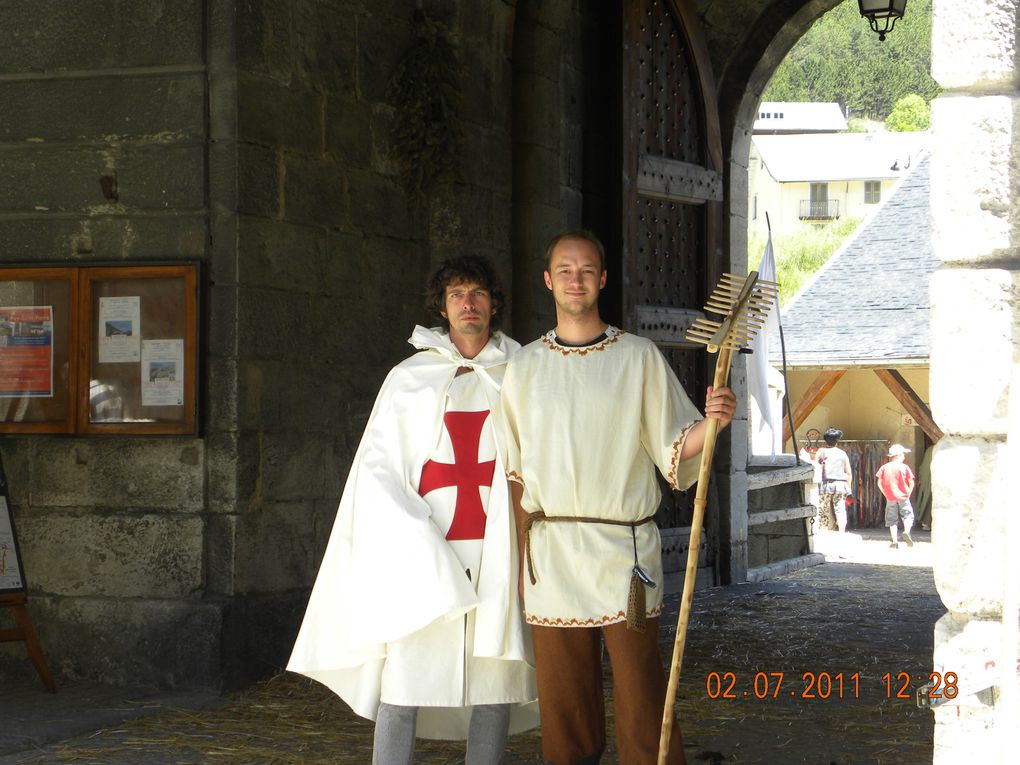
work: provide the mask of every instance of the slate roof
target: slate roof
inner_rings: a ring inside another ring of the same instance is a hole
[[[758,109],[758,115],[754,123],[753,132],[791,132],[798,133],[821,132],[837,132],[847,130],[847,122],[838,103],[832,102],[823,103],[815,102],[761,102]]]
[[[929,278],[937,265],[931,241],[929,213],[929,160],[925,154],[871,218],[865,220],[852,237],[781,311],[788,367],[914,366],[927,364],[929,356]],[[782,365],[778,333],[769,334],[769,359],[774,366]]]
[[[794,135],[754,135],[752,140],[770,175],[778,182],[822,182],[844,180],[880,180],[897,179],[903,176],[907,167],[920,153],[927,138],[926,133],[904,133],[880,132],[876,133],[798,134]]]

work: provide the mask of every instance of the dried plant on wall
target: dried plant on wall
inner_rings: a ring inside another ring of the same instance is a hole
[[[459,171],[458,161],[462,132],[459,115],[462,99],[459,58],[456,47],[446,26],[419,10],[415,13],[416,42],[400,63],[390,83],[389,95],[396,107],[395,123],[391,139],[391,152],[401,166],[405,190],[416,205],[441,181],[457,179]]]

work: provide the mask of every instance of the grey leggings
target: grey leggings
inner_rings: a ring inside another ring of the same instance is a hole
[[[410,765],[413,760],[417,707],[398,706],[380,703],[375,729],[372,765]],[[502,765],[504,751],[509,722],[510,704],[494,704],[473,706],[469,729],[465,765]]]

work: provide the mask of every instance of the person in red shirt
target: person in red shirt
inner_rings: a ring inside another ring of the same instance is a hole
[[[892,444],[889,449],[887,455],[891,460],[880,468],[876,474],[879,487],[886,500],[885,517],[885,525],[889,528],[891,539],[890,547],[899,548],[897,537],[898,523],[902,519],[904,529],[903,539],[910,548],[914,545],[910,533],[914,518],[910,497],[915,485],[915,477],[909,466],[904,463],[904,456],[911,451],[899,444]]]

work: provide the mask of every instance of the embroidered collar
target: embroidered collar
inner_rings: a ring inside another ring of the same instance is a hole
[[[610,325],[603,334],[588,343],[581,345],[571,345],[563,342],[555,335],[555,331],[551,330],[541,337],[542,341],[550,350],[558,352],[565,356],[577,355],[584,356],[590,353],[600,352],[610,345],[616,342],[625,332]]]

